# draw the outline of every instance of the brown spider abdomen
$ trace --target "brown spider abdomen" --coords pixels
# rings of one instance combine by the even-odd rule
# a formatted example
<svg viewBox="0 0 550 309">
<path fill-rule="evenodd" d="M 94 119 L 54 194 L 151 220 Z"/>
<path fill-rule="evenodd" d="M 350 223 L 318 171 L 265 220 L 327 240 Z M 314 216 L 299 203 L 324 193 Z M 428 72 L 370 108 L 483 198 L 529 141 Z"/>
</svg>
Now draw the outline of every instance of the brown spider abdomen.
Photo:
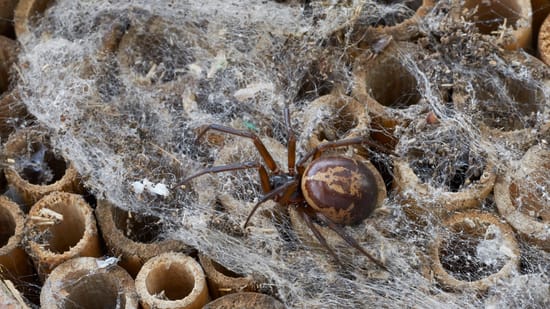
<svg viewBox="0 0 550 309">
<path fill-rule="evenodd" d="M 350 225 L 358 224 L 371 214 L 376 206 L 378 198 L 378 189 L 376 179 L 371 170 L 361 161 L 345 157 L 334 157 L 321 157 L 311 162 L 302 175 L 301 186 L 304 197 L 310 207 L 323 214 L 334 222 L 339 224 Z"/>
</svg>

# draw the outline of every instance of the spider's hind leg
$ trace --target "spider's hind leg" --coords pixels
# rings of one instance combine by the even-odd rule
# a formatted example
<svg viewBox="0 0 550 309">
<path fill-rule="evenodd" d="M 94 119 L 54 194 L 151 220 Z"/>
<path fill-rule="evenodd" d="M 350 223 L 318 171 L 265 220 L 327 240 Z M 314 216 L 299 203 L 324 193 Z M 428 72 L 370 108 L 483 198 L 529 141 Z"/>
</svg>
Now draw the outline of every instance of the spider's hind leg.
<svg viewBox="0 0 550 309">
<path fill-rule="evenodd" d="M 387 267 L 380 261 L 367 252 L 352 236 L 345 232 L 344 228 L 335 223 L 324 215 L 320 213 L 315 213 L 316 218 L 327 225 L 329 228 L 335 232 L 349 245 L 359 251 L 384 270 L 388 271 Z"/>
<path fill-rule="evenodd" d="M 312 219 L 309 214 L 305 211 L 299 208 L 296 208 L 297 212 L 304 221 L 308 227 L 312 232 L 322 246 L 325 247 L 337 263 L 343 266 L 343 265 L 336 254 L 335 253 L 329 246 L 325 238 L 324 237 L 315 226 L 315 225 Z"/>
</svg>

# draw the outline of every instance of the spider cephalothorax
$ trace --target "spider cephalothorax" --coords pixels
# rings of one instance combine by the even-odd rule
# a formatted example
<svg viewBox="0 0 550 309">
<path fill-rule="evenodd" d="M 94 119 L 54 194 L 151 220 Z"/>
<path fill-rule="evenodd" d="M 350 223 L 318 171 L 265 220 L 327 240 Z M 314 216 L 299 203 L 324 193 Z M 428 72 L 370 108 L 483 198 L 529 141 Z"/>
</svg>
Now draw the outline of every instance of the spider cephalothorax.
<svg viewBox="0 0 550 309">
<path fill-rule="evenodd" d="M 177 187 L 181 186 L 194 178 L 205 174 L 254 168 L 259 171 L 261 185 L 264 195 L 253 208 L 247 218 L 244 225 L 246 227 L 250 219 L 261 204 L 269 200 L 273 200 L 281 206 L 292 206 L 309 228 L 320 243 L 327 248 L 333 257 L 338 261 L 338 258 L 316 226 L 314 220 L 322 223 L 334 231 L 345 241 L 381 267 L 385 269 L 384 265 L 364 250 L 355 239 L 346 233 L 342 225 L 352 225 L 360 223 L 373 212 L 379 200 L 378 194 L 380 185 L 376 180 L 373 169 L 369 168 L 361 159 L 335 155 L 327 156 L 321 156 L 326 150 L 354 145 L 371 143 L 367 137 L 357 137 L 323 143 L 315 147 L 296 162 L 296 138 L 291 128 L 289 111 L 285 108 L 285 120 L 287 131 L 288 167 L 287 171 L 281 170 L 259 137 L 250 132 L 215 124 L 207 125 L 201 128 L 197 139 L 201 138 L 207 131 L 212 130 L 243 137 L 251 139 L 264 161 L 267 168 L 259 162 L 246 162 L 210 167 L 184 179 Z"/>
</svg>

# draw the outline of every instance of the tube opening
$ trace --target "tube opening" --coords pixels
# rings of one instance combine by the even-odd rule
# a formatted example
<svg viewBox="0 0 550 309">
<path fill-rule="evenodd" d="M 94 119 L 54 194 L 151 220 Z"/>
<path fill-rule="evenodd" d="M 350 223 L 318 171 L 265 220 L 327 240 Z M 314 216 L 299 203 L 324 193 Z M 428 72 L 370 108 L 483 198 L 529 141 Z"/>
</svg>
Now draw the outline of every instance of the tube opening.
<svg viewBox="0 0 550 309">
<path fill-rule="evenodd" d="M 548 188 L 545 184 L 550 180 L 548 176 L 546 178 L 542 175 L 537 175 L 540 177 L 534 177 L 529 181 L 521 183 L 517 182 L 510 183 L 509 189 L 512 205 L 522 213 L 539 222 L 550 222 L 550 207 L 546 207 L 548 200 L 547 196 L 548 192 Z M 547 173 L 550 169 L 549 167 L 546 171 Z"/>
<path fill-rule="evenodd" d="M 44 239 L 45 248 L 54 253 L 60 254 L 71 249 L 73 247 L 77 245 L 79 241 L 83 238 L 85 231 L 86 216 L 82 213 L 77 204 L 58 203 L 48 206 L 49 209 L 62 215 L 63 219 L 58 224 L 54 224 L 41 234 Z"/>
<path fill-rule="evenodd" d="M 63 177 L 67 168 L 67 164 L 63 158 L 57 155 L 41 142 L 33 142 L 25 149 L 21 153 L 16 160 L 15 166 L 16 170 L 22 178 L 32 184 L 39 185 L 48 185 L 54 183 Z"/>
<path fill-rule="evenodd" d="M 186 264 L 172 263 L 169 265 L 162 265 L 151 270 L 147 276 L 146 281 L 146 287 L 149 294 L 154 295 L 158 298 L 172 300 L 179 300 L 188 296 L 192 291 L 195 285 L 195 279 L 192 273 Z"/>
<path fill-rule="evenodd" d="M 478 99 L 478 104 L 475 104 L 478 109 L 476 113 L 481 117 L 483 122 L 489 127 L 505 131 L 509 131 L 518 130 L 535 126 L 537 119 L 537 114 L 541 112 L 543 108 L 544 95 L 542 90 L 519 80 L 507 79 L 503 82 L 496 80 L 491 83 L 484 83 L 480 85 L 476 94 Z"/>
<path fill-rule="evenodd" d="M 140 23 L 139 21 L 131 25 L 121 40 L 119 48 L 119 60 L 123 66 L 142 76 L 149 78 L 154 82 L 166 82 L 173 81 L 187 72 L 184 68 L 196 60 L 191 51 L 191 46 L 186 46 L 189 42 L 175 39 L 182 36 L 179 29 L 169 24 L 160 17 L 152 17 L 147 20 Z"/>
<path fill-rule="evenodd" d="M 113 220 L 117 229 L 123 232 L 124 235 L 133 241 L 141 243 L 152 243 L 159 240 L 159 236 L 161 235 L 162 228 L 162 224 L 160 223 L 160 219 L 154 216 L 145 216 L 121 209 L 113 206 L 111 209 Z"/>
<path fill-rule="evenodd" d="M 0 207 L 0 248 L 8 244 L 9 240 L 15 233 L 16 223 L 15 219 L 11 213 L 5 207 Z"/>
<path fill-rule="evenodd" d="M 389 26 L 393 26 L 399 24 L 408 19 L 412 17 L 415 13 L 422 5 L 423 0 L 378 0 L 375 2 L 382 4 L 394 7 L 395 9 L 388 14 L 384 15 L 384 19 L 378 25 Z"/>
<path fill-rule="evenodd" d="M 125 306 L 124 294 L 121 293 L 114 278 L 108 274 L 102 273 L 98 273 L 94 274 L 87 274 L 73 282 L 69 282 L 64 289 L 67 294 L 65 302 L 63 307 L 69 309 L 80 309 L 87 308 L 91 309 L 100 308 L 124 308 Z"/>
<path fill-rule="evenodd" d="M 365 77 L 366 89 L 375 100 L 382 105 L 392 108 L 399 109 L 403 109 L 415 104 L 422 98 L 418 90 L 418 84 L 414 75 L 400 62 L 398 58 L 391 56 L 387 56 L 382 59 L 376 64 L 370 67 Z"/>
<path fill-rule="evenodd" d="M 444 132 L 433 132 L 424 136 L 419 136 L 417 145 L 412 145 L 408 152 L 410 166 L 416 175 L 422 182 L 427 183 L 437 188 L 444 188 L 451 192 L 457 192 L 465 188 L 472 183 L 480 180 L 486 165 L 486 160 L 483 155 L 472 150 L 471 147 L 459 133 L 454 130 Z"/>
<path fill-rule="evenodd" d="M 32 4 L 28 11 L 29 12 L 27 18 L 28 18 L 27 23 L 28 23 L 30 27 L 35 28 L 39 25 L 40 21 L 43 16 L 45 11 L 49 8 L 55 4 L 55 0 L 34 0 L 36 1 L 32 1 Z M 20 2 L 24 1 L 26 0 L 23 0 Z"/>
<path fill-rule="evenodd" d="M 506 264 L 508 258 L 502 251 L 498 251 L 503 247 L 503 242 L 501 232 L 499 228 L 493 225 L 487 224 L 472 224 L 473 220 L 465 220 L 451 226 L 450 233 L 441 244 L 439 256 L 443 267 L 450 275 L 459 280 L 466 281 L 477 281 L 496 273 Z"/>
<path fill-rule="evenodd" d="M 516 27 L 516 23 L 524 17 L 521 14 L 521 8 L 517 1 L 504 0 L 492 1 L 466 0 L 463 7 L 475 11 L 468 19 L 472 22 L 474 22 L 479 31 L 484 34 L 492 34 L 504 25 Z"/>
<path fill-rule="evenodd" d="M 0 195 L 2 195 L 8 191 L 9 186 L 3 169 L 0 169 Z"/>
<path fill-rule="evenodd" d="M 335 141 L 346 137 L 353 129 L 357 127 L 360 122 L 359 116 L 365 117 L 364 112 L 357 101 L 352 100 L 348 100 L 334 96 L 329 96 L 327 104 L 321 107 L 319 113 L 325 114 L 323 118 L 315 120 L 318 123 L 315 132 L 319 141 Z"/>
</svg>

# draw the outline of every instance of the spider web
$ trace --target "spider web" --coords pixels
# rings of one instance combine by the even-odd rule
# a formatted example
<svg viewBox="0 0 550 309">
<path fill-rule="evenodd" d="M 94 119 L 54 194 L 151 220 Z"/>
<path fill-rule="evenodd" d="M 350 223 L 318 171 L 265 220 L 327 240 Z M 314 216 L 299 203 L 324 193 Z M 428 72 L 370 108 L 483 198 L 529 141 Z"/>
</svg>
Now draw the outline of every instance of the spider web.
<svg viewBox="0 0 550 309">
<path fill-rule="evenodd" d="M 352 62 L 349 55 L 358 41 L 357 33 L 368 27 L 391 26 L 412 16 L 422 1 L 177 1 L 74 1 L 58 0 L 25 39 L 18 67 L 23 101 L 33 115 L 50 129 L 54 145 L 73 161 L 92 193 L 136 213 L 159 218 L 161 227 L 151 226 L 158 238 L 177 238 L 202 251 L 234 272 L 264 277 L 262 291 L 274 295 L 290 307 L 361 307 L 368 304 L 384 307 L 461 307 L 500 306 L 544 308 L 549 305 L 550 254 L 521 239 L 522 266 L 509 279 L 495 285 L 481 298 L 474 293 L 446 291 L 426 272 L 431 260 L 426 251 L 435 234 L 448 235 L 437 218 L 421 225 L 404 214 L 403 203 L 392 188 L 393 171 L 391 158 L 376 151 L 366 152 L 383 172 L 389 195 L 382 208 L 358 226 L 346 228 L 369 251 L 384 260 L 393 273 L 388 275 L 359 253 L 335 239 L 330 243 L 345 266 L 338 266 L 324 248 L 300 234 L 300 226 L 292 225 L 283 209 L 268 201 L 252 219 L 249 230 L 241 227 L 261 193 L 256 170 L 251 170 L 207 175 L 193 180 L 185 190 L 173 190 L 165 197 L 150 192 L 136 193 L 131 184 L 145 180 L 170 186 L 194 172 L 211 165 L 261 160 L 250 141 L 213 132 L 195 144 L 197 128 L 205 124 L 216 123 L 254 132 L 262 138 L 281 168 L 286 168 L 286 132 L 281 111 L 289 106 L 301 156 L 310 148 L 308 141 L 322 122 L 323 139 L 342 139 L 357 122 L 342 105 L 335 111 L 311 107 L 312 101 L 325 94 L 350 95 L 354 86 Z M 497 27 L 487 32 L 479 19 L 454 17 L 459 1 L 440 1 L 418 25 L 414 52 L 395 35 L 392 52 L 398 73 L 415 80 L 396 89 L 372 88 L 378 100 L 407 102 L 398 106 L 398 116 L 409 120 L 395 129 L 397 155 L 408 159 L 421 179 L 439 189 L 461 190 L 467 181 L 475 181 L 489 159 L 500 173 L 527 151 L 525 147 L 501 138 L 485 139 L 479 123 L 494 129 L 532 131 L 530 145 L 540 144 L 548 148 L 548 135 L 540 127 L 548 121 L 548 68 L 530 64 L 526 52 L 503 52 L 496 45 L 510 35 L 506 29 Z M 381 50 L 363 50 L 383 58 L 386 44 L 365 30 L 366 41 Z M 506 1 L 492 1 L 500 4 L 499 9 L 491 12 L 491 21 L 509 20 Z M 497 214 L 491 195 L 481 209 Z M 495 244 L 478 239 L 479 252 L 486 252 Z M 384 128 L 366 127 L 363 132 L 390 134 Z M 476 253 L 486 264 L 501 257 Z M 429 111 L 439 120 L 436 126 L 425 121 Z M 474 253 L 456 252 L 458 260 Z M 379 79 L 392 78 L 381 71 Z M 548 186 L 541 192 L 548 198 Z"/>
</svg>

